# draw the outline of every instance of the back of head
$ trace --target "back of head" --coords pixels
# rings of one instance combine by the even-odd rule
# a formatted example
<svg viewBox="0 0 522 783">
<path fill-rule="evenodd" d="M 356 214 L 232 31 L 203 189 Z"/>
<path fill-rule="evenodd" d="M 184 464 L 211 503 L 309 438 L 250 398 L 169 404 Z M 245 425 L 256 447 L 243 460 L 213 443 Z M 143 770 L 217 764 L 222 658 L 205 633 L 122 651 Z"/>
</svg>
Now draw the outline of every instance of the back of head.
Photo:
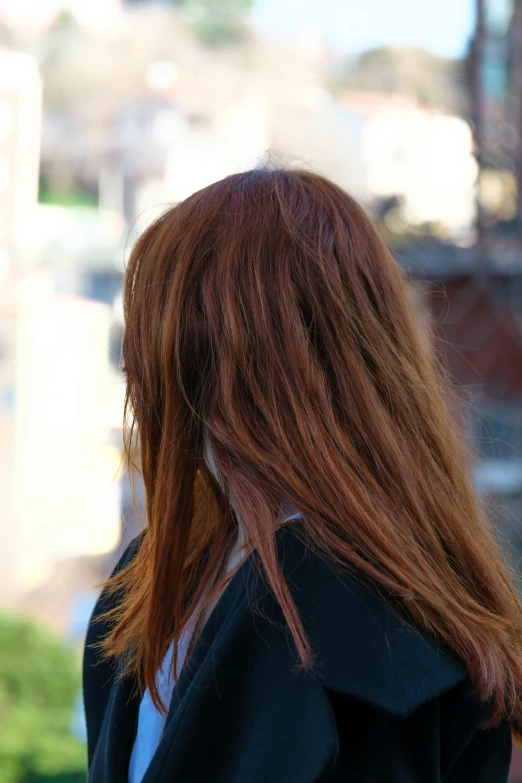
<svg viewBox="0 0 522 783">
<path fill-rule="evenodd" d="M 268 580 L 283 609 L 302 662 L 307 666 L 312 655 L 276 560 L 274 520 L 281 502 L 288 501 L 302 511 L 305 540 L 341 569 L 357 569 L 404 601 L 411 618 L 446 641 L 466 664 L 481 696 L 495 694 L 497 720 L 507 704 L 520 722 L 522 622 L 520 608 L 502 558 L 476 500 L 462 439 L 450 412 L 451 392 L 413 313 L 408 285 L 362 209 L 344 191 L 322 177 L 303 171 L 261 169 L 231 176 L 202 190 L 162 215 L 138 240 L 128 264 L 124 297 L 126 325 L 122 355 L 127 376 L 127 411 L 136 425 L 147 498 L 148 528 L 139 556 L 123 575 L 127 597 L 119 621 L 106 646 L 117 654 L 130 647 L 135 651 L 131 664 L 142 671 L 154 695 L 154 676 L 167 640 L 178 638 L 190 608 L 196 604 L 236 524 L 227 497 L 233 496 L 247 535 L 258 552 Z M 205 463 L 205 434 L 209 442 L 225 493 Z"/>
</svg>

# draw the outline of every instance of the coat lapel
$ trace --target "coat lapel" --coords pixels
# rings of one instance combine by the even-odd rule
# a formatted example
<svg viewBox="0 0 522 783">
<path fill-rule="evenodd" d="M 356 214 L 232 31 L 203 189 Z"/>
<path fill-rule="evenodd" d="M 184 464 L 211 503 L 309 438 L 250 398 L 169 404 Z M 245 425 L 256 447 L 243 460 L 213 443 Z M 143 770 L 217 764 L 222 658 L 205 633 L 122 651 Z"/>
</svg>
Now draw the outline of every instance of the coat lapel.
<svg viewBox="0 0 522 783">
<path fill-rule="evenodd" d="M 331 566 L 309 551 L 297 537 L 285 532 L 279 542 L 279 559 L 313 650 L 317 653 L 315 672 L 318 679 L 326 688 L 358 699 L 398 717 L 406 717 L 423 704 L 450 689 L 466 677 L 466 668 L 443 643 L 410 624 L 404 610 L 392 596 L 372 586 L 359 574 L 351 576 L 334 572 Z M 259 598 L 259 610 L 274 617 L 281 613 L 270 595 Z"/>
</svg>

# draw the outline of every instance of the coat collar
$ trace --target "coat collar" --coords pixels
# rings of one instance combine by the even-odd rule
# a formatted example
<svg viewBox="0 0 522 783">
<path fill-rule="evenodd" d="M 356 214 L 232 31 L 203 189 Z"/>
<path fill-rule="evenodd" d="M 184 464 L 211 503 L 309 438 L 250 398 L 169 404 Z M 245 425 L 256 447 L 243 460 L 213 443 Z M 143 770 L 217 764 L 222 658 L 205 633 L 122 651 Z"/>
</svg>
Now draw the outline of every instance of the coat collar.
<svg viewBox="0 0 522 783">
<path fill-rule="evenodd" d="M 466 676 L 466 669 L 442 643 L 408 623 L 398 604 L 390 595 L 369 586 L 362 577 L 340 575 L 318 556 L 312 553 L 292 531 L 281 531 L 279 542 L 279 560 L 297 606 L 313 651 L 317 654 L 316 675 L 326 688 L 357 698 L 394 715 L 405 717 L 426 702 L 454 686 Z M 267 598 L 260 597 L 260 580 L 251 587 L 261 605 Z"/>
<path fill-rule="evenodd" d="M 181 674 L 170 707 L 162 739 L 142 783 L 166 782 L 174 777 L 187 783 L 209 780 L 219 783 L 269 780 L 273 783 L 307 783 L 318 779 L 334 765 L 338 752 L 338 739 L 327 690 L 333 690 L 371 704 L 394 715 L 405 716 L 465 678 L 465 668 L 438 643 L 403 622 L 393 605 L 354 579 L 335 574 L 320 558 L 311 553 L 289 527 L 278 532 L 280 561 L 317 659 L 313 673 L 296 672 L 296 657 L 279 608 L 260 575 L 255 555 L 249 557 L 236 573 L 209 618 Z M 136 684 L 131 677 L 115 678 L 89 777 L 94 783 L 126 783 L 128 765 L 135 735 L 139 698 L 132 695 Z"/>
</svg>

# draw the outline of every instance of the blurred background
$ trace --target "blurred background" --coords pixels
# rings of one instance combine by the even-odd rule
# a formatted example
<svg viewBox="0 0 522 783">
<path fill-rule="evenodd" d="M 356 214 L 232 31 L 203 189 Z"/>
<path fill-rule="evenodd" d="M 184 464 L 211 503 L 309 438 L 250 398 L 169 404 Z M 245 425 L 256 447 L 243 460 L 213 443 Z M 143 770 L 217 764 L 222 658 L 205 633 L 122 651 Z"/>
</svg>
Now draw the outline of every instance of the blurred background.
<svg viewBox="0 0 522 783">
<path fill-rule="evenodd" d="M 119 366 L 122 331 L 121 282 L 130 245 L 142 229 L 167 206 L 226 174 L 259 164 L 270 150 L 285 164 L 303 164 L 335 180 L 368 208 L 416 291 L 420 310 L 441 338 L 450 371 L 469 405 L 471 431 L 478 447 L 477 484 L 485 499 L 493 499 L 495 524 L 517 569 L 522 552 L 522 0 L 284 0 L 0 0 L 0 783 L 80 783 L 86 780 L 85 743 L 80 688 L 81 645 L 99 585 L 143 523 L 142 502 L 132 509 L 128 478 L 121 466 L 123 379 Z M 522 781 L 515 757 L 511 780 Z"/>
</svg>

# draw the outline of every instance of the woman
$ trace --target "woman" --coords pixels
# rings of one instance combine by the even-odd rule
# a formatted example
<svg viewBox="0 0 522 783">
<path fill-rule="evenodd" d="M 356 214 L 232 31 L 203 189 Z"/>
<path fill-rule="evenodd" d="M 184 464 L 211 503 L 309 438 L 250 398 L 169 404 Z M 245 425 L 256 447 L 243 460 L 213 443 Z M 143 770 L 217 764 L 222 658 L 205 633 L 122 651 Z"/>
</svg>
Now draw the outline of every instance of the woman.
<svg viewBox="0 0 522 783">
<path fill-rule="evenodd" d="M 425 335 L 415 321 L 408 286 L 362 209 L 337 186 L 309 172 L 262 169 L 231 176 L 200 191 L 159 218 L 138 240 L 127 267 L 124 296 L 126 324 L 122 353 L 127 382 L 126 412 L 132 414 L 127 454 L 133 466 L 137 441 L 146 493 L 147 529 L 130 546 L 103 591 L 90 624 L 83 662 L 90 777 L 95 783 L 302 783 L 343 781 L 397 783 L 506 783 L 513 737 L 522 737 L 522 614 L 509 573 L 477 501 L 451 395 Z"/>
</svg>

